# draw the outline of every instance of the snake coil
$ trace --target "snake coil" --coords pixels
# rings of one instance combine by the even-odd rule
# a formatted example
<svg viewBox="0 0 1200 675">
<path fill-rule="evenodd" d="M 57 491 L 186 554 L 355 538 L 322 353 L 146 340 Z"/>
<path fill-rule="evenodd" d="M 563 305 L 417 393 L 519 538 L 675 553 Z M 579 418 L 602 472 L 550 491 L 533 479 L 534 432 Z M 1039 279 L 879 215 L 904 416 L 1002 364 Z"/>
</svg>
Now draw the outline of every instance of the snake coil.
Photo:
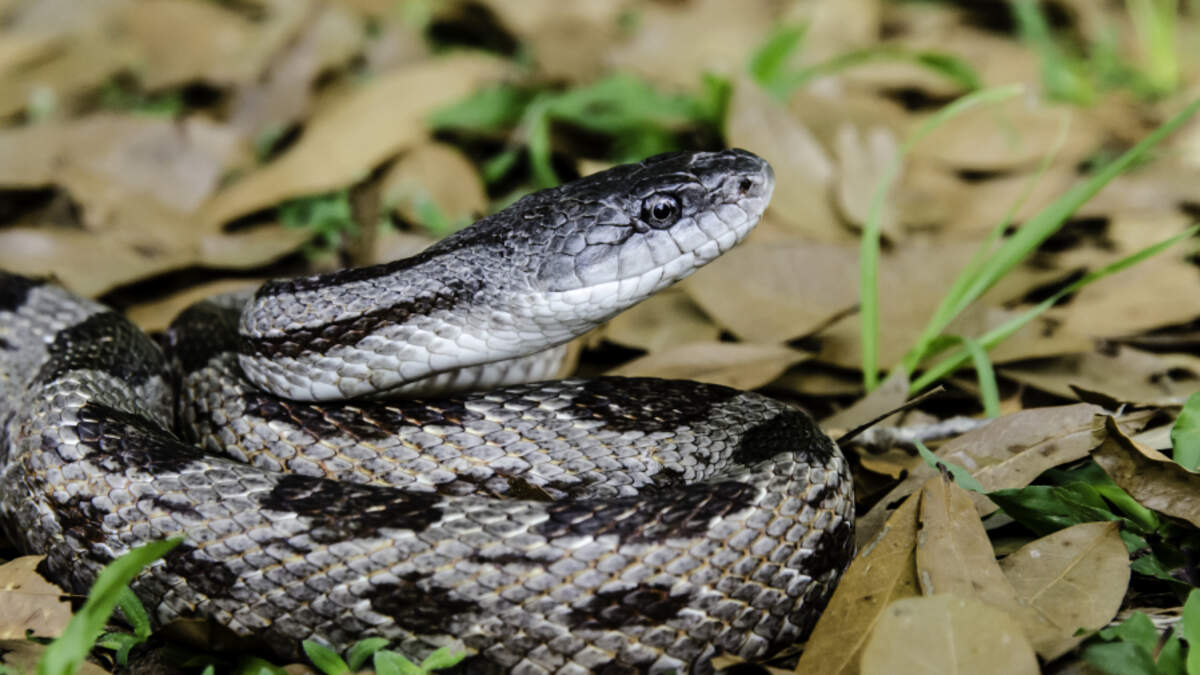
<svg viewBox="0 0 1200 675">
<path fill-rule="evenodd" d="M 176 536 L 184 542 L 133 580 L 132 587 L 160 626 L 180 617 L 205 617 L 290 658 L 309 638 L 342 650 L 364 637 L 381 636 L 417 658 L 457 638 L 472 651 L 466 671 L 540 673 L 711 671 L 717 653 L 756 658 L 806 635 L 852 553 L 853 499 L 846 461 L 805 414 L 761 395 L 687 381 L 608 378 L 517 383 L 553 374 L 566 342 L 695 270 L 739 242 L 763 214 L 775 181 L 767 163 L 743 150 L 663 155 L 532 195 L 406 261 L 266 284 L 252 296 L 222 296 L 185 310 L 165 336 L 166 352 L 121 316 L 53 285 L 0 271 L 0 516 L 11 541 L 28 553 L 44 554 L 50 577 L 72 592 L 85 593 L 103 566 L 139 544 Z M 432 389 L 468 392 L 428 399 Z"/>
</svg>

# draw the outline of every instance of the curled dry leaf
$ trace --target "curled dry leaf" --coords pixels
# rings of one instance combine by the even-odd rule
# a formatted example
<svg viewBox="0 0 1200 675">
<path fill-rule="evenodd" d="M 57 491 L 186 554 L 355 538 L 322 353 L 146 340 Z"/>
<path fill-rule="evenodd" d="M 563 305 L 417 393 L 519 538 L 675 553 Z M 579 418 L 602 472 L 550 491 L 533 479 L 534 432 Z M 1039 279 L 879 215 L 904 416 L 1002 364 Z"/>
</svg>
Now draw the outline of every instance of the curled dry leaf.
<svg viewBox="0 0 1200 675">
<path fill-rule="evenodd" d="M 458 53 L 408 66 L 380 76 L 352 91 L 311 119 L 303 134 L 293 147 L 278 159 L 222 190 L 207 204 L 203 220 L 211 226 L 222 224 L 239 216 L 271 206 L 289 198 L 333 190 L 354 182 L 389 157 L 428 138 L 425 117 L 435 110 L 511 73 L 511 66 L 499 59 L 479 54 Z"/>
<path fill-rule="evenodd" d="M 203 80 L 215 85 L 246 81 L 255 78 L 267 53 L 259 51 L 259 60 L 249 58 L 259 37 L 260 29 L 253 21 L 219 4 L 189 0 L 158 0 L 154 2 L 132 3 L 122 15 L 122 26 L 131 41 L 138 45 L 145 60 L 139 74 L 140 82 L 150 90 L 184 84 L 194 80 Z"/>
<path fill-rule="evenodd" d="M 679 345 L 697 342 L 717 342 L 720 330 L 685 294 L 677 290 L 669 290 L 656 295 L 613 318 L 605 327 L 605 338 L 614 343 L 655 353 Z"/>
<path fill-rule="evenodd" d="M 864 545 L 843 576 L 808 640 L 795 672 L 835 675 L 858 673 L 861 653 L 876 624 L 888 606 L 895 601 L 920 595 L 915 563 L 920 496 L 919 492 L 910 496 L 891 516 L 875 537 Z"/>
<path fill-rule="evenodd" d="M 486 0 L 482 4 L 488 7 L 508 30 L 512 32 L 529 51 L 541 74 L 550 79 L 587 80 L 596 76 L 603 67 L 605 58 L 621 35 L 620 16 L 627 6 L 625 1 L 562 2 L 558 0 Z"/>
<path fill-rule="evenodd" d="M 837 179 L 835 193 L 840 211 L 847 220 L 862 229 L 868 221 L 879 181 L 897 159 L 899 152 L 899 144 L 893 132 L 885 127 L 874 127 L 864 130 L 850 124 L 844 124 L 838 128 L 834 141 L 840 168 Z M 884 236 L 895 243 L 902 238 L 895 201 L 895 184 L 885 197 L 880 212 L 880 223 Z"/>
<path fill-rule="evenodd" d="M 740 147 L 753 151 L 769 161 L 775 173 L 776 185 L 769 211 L 775 220 L 806 239 L 821 242 L 852 241 L 850 233 L 840 222 L 833 210 L 831 189 L 833 185 L 835 168 L 832 159 L 813 135 L 791 111 L 770 97 L 752 82 L 743 80 L 736 83 L 729 106 L 725 127 L 725 137 L 730 147 Z"/>
<path fill-rule="evenodd" d="M 889 606 L 876 626 L 863 652 L 861 674 L 866 675 L 926 675 L 930 673 L 971 673 L 975 675 L 1018 675 L 1039 673 L 1036 656 L 1020 625 L 1007 614 L 976 599 L 947 595 L 902 599 Z"/>
<path fill-rule="evenodd" d="M 1001 417 L 980 428 L 962 435 L 939 448 L 936 455 L 968 470 L 988 489 L 1007 487 L 1022 487 L 1047 468 L 1083 457 L 1103 440 L 1094 417 L 1104 411 L 1100 407 L 1088 404 L 1032 409 Z M 860 546 L 874 537 L 890 514 L 890 506 L 911 493 L 937 473 L 926 464 L 916 466 L 907 478 L 894 488 L 857 522 L 857 540 Z M 984 514 L 996 508 L 990 502 L 980 501 L 979 506 Z M 991 471 L 986 470 L 992 465 L 999 467 Z"/>
<path fill-rule="evenodd" d="M 1102 628 L 1115 617 L 1121 606 L 1130 578 L 1129 558 L 1116 522 L 1094 522 L 1075 525 L 1031 542 L 1002 560 L 1000 566 L 1025 605 L 1031 607 L 1042 620 L 1025 628 L 1036 650 L 1045 660 L 1051 661 L 1072 649 L 1087 637 L 1087 633 Z"/>
<path fill-rule="evenodd" d="M 190 287 L 185 290 L 151 302 L 137 304 L 130 307 L 125 311 L 125 316 L 145 332 L 154 332 L 165 330 L 179 313 L 192 304 L 220 294 L 255 288 L 262 283 L 263 279 L 227 279 Z"/>
<path fill-rule="evenodd" d="M 1104 427 L 1108 437 L 1092 454 L 1093 458 L 1117 484 L 1139 503 L 1147 508 L 1184 520 L 1200 528 L 1200 473 L 1188 471 L 1158 451 L 1135 442 L 1122 431 L 1113 417 L 1105 417 Z"/>
<path fill-rule="evenodd" d="M 0 633 L 0 640 L 24 640 L 28 629 L 37 637 L 59 637 L 71 617 L 71 605 L 65 598 L 62 590 L 44 579 L 35 569 L 45 556 L 24 556 L 9 561 L 0 566 Z"/>
<path fill-rule="evenodd" d="M 836 413 L 821 421 L 822 427 L 828 431 L 834 430 L 849 431 L 903 405 L 908 398 L 909 378 L 902 370 L 897 369 L 876 389 L 847 408 Z M 878 424 L 885 425 L 890 421 L 884 420 Z M 892 415 L 889 420 L 895 419 Z"/>
<path fill-rule="evenodd" d="M 754 389 L 772 382 L 789 367 L 810 357 L 807 353 L 781 346 L 745 343 L 697 342 L 641 357 L 610 371 L 610 375 L 685 379 L 728 386 L 740 389 Z"/>
</svg>

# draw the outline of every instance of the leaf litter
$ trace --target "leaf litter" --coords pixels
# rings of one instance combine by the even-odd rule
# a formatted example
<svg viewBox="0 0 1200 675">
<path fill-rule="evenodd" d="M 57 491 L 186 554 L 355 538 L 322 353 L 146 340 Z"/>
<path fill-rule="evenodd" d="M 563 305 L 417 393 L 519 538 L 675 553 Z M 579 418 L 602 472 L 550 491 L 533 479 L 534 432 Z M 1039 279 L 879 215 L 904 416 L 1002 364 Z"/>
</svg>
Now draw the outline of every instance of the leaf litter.
<svg viewBox="0 0 1200 675">
<path fill-rule="evenodd" d="M 536 188 L 653 152 L 677 148 L 745 147 L 771 160 L 778 180 L 773 203 L 749 240 L 675 289 L 648 301 L 571 346 L 583 372 L 680 377 L 761 390 L 805 407 L 836 433 L 900 406 L 931 360 L 898 369 L 962 269 L 980 262 L 977 251 L 1011 235 L 1191 102 L 1200 81 L 1200 19 L 1186 2 L 1042 3 L 891 2 L 886 0 L 517 2 L 251 2 L 13 0 L 0 9 L 0 268 L 53 276 L 75 291 L 110 302 L 152 332 L 192 300 L 273 277 L 397 259 Z M 995 382 L 965 370 L 943 380 L 949 391 L 880 423 L 881 428 L 932 431 L 933 467 L 912 447 L 845 447 L 857 474 L 859 552 L 805 648 L 768 665 L 798 672 L 1034 672 L 1040 663 L 1060 671 L 1131 653 L 1161 669 L 1188 658 L 1189 643 L 1136 616 L 1179 617 L 1191 586 L 1200 583 L 1197 463 L 1199 271 L 1195 238 L 1067 294 L 974 362 Z M 933 345 L 935 358 L 998 329 L 1080 278 L 1188 230 L 1200 213 L 1200 122 L 1197 117 L 1114 179 L 949 323 Z M 893 375 L 874 391 L 864 390 L 859 235 L 874 226 L 881 232 L 878 364 Z M 1015 83 L 1021 94 L 945 119 L 901 157 L 904 141 L 959 96 Z M 34 614 L 60 611 L 53 593 L 23 597 Z M 872 212 L 874 190 L 899 156 L 897 180 Z M 982 492 L 965 491 L 942 476 L 952 470 Z"/>
</svg>

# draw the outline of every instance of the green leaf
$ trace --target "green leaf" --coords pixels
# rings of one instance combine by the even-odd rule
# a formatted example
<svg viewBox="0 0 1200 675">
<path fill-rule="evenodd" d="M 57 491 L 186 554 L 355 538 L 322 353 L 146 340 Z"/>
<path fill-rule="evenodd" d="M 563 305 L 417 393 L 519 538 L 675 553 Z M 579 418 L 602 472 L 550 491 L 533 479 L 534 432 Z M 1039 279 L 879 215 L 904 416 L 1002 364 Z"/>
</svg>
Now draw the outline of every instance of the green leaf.
<svg viewBox="0 0 1200 675">
<path fill-rule="evenodd" d="M 373 657 L 373 664 L 377 675 L 425 675 L 424 670 L 402 655 L 392 651 L 377 651 Z"/>
<path fill-rule="evenodd" d="M 1119 640 L 1137 645 L 1142 648 L 1149 654 L 1157 648 L 1160 637 L 1157 629 L 1147 615 L 1141 612 L 1134 612 L 1128 619 L 1113 627 L 1103 629 L 1097 633 L 1103 640 Z"/>
<path fill-rule="evenodd" d="M 525 109 L 532 98 L 532 94 L 525 90 L 506 83 L 481 90 L 462 100 L 435 111 L 429 118 L 430 125 L 436 130 L 450 129 L 482 133 L 493 132 L 512 126 L 520 120 Z"/>
<path fill-rule="evenodd" d="M 927 464 L 933 468 L 940 471 L 940 467 L 945 467 L 959 486 L 967 490 L 983 494 L 987 492 L 982 485 L 965 469 L 947 460 L 938 457 L 919 440 L 914 440 L 920 455 Z"/>
<path fill-rule="evenodd" d="M 132 634 L 120 632 L 109 632 L 102 635 L 97 641 L 98 646 L 115 651 L 117 663 L 123 666 L 127 665 L 129 653 L 133 647 L 144 642 L 145 638 L 140 638 Z"/>
<path fill-rule="evenodd" d="M 1197 470 L 1200 466 L 1200 391 L 1189 397 L 1172 427 L 1170 436 L 1172 443 L 1174 461 L 1189 470 Z"/>
<path fill-rule="evenodd" d="M 38 675 L 60 675 L 76 672 L 93 646 L 115 608 L 124 587 L 148 565 L 160 558 L 182 542 L 180 538 L 146 544 L 130 551 L 105 567 L 97 576 L 81 609 L 73 616 L 60 637 L 49 645 L 38 663 Z"/>
<path fill-rule="evenodd" d="M 1138 645 L 1127 642 L 1113 642 L 1092 645 L 1085 649 L 1083 656 L 1086 661 L 1099 671 L 1113 675 L 1158 675 L 1158 670 L 1150 653 Z"/>
<path fill-rule="evenodd" d="M 1178 633 L 1172 632 L 1160 650 L 1157 659 L 1156 664 L 1159 675 L 1186 675 L 1185 656 L 1183 652 L 1183 646 Z"/>
<path fill-rule="evenodd" d="M 775 29 L 751 56 L 748 66 L 749 75 L 767 91 L 781 98 L 786 97 L 791 90 L 787 83 L 788 74 L 785 70 L 789 60 L 802 44 L 808 25 L 781 25 Z"/>
<path fill-rule="evenodd" d="M 387 646 L 389 640 L 379 637 L 363 639 L 353 645 L 347 653 L 347 659 L 350 670 L 356 672 L 361 669 L 366 660 L 380 650 Z"/>
<path fill-rule="evenodd" d="M 148 615 L 142 603 L 128 587 L 123 587 L 119 593 L 117 603 L 125 619 L 129 624 L 138 638 L 144 641 L 151 635 L 151 627 Z"/>
<path fill-rule="evenodd" d="M 306 640 L 302 644 L 303 650 L 313 664 L 325 675 L 344 675 L 350 672 L 348 665 L 332 649 L 314 641 Z"/>
<path fill-rule="evenodd" d="M 287 671 L 269 662 L 257 657 L 244 657 L 234 670 L 235 675 L 288 675 Z"/>
<path fill-rule="evenodd" d="M 1120 519 L 1109 510 L 1097 491 L 1091 487 L 1080 483 L 1062 487 L 1035 485 L 1017 489 L 1006 489 L 987 492 L 987 496 L 1011 517 L 1040 536 L 1046 535 L 1079 523 Z"/>
<path fill-rule="evenodd" d="M 466 650 L 455 650 L 448 646 L 444 646 L 437 649 L 422 661 L 421 668 L 428 672 L 452 667 L 462 661 L 467 655 Z"/>
<path fill-rule="evenodd" d="M 1182 633 L 1184 639 L 1188 641 L 1189 647 L 1186 664 L 1189 675 L 1200 672 L 1200 589 L 1193 589 L 1189 594 L 1184 606 L 1182 617 Z"/>
</svg>

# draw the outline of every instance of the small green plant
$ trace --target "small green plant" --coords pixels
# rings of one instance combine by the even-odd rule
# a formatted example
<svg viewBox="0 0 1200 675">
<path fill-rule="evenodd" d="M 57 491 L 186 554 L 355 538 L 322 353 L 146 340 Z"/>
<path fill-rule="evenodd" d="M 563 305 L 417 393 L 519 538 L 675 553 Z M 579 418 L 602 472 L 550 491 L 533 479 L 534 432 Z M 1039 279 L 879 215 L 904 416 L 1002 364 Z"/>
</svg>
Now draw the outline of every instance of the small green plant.
<svg viewBox="0 0 1200 675">
<path fill-rule="evenodd" d="M 305 248 L 306 255 L 315 256 L 337 250 L 347 236 L 355 236 L 360 230 L 359 225 L 354 219 L 347 190 L 343 189 L 334 192 L 298 198 L 285 202 L 278 207 L 278 218 L 285 227 L 310 230 L 313 241 Z"/>
<path fill-rule="evenodd" d="M 777 28 L 751 56 L 748 67 L 751 77 L 768 92 L 780 99 L 785 99 L 798 89 L 814 79 L 860 65 L 883 61 L 897 61 L 910 62 L 923 67 L 953 82 L 968 92 L 981 88 L 981 80 L 973 68 L 965 61 L 947 53 L 929 50 L 911 50 L 891 45 L 880 45 L 848 52 L 819 63 L 797 68 L 790 67 L 791 57 L 801 49 L 807 30 L 806 26 L 786 25 Z"/>
<path fill-rule="evenodd" d="M 1120 624 L 1099 631 L 1097 635 L 1102 642 L 1090 645 L 1083 653 L 1084 659 L 1099 671 L 1113 675 L 1192 675 L 1200 672 L 1200 588 L 1191 592 L 1185 604 L 1182 621 L 1163 638 L 1149 617 L 1136 611 Z M 1186 649 L 1182 641 L 1188 642 Z"/>
<path fill-rule="evenodd" d="M 617 162 L 634 161 L 650 155 L 679 148 L 678 135 L 684 129 L 701 127 L 715 134 L 719 127 L 729 93 L 729 82 L 719 77 L 704 77 L 698 94 L 669 94 L 661 92 L 639 78 L 619 73 L 588 85 L 564 91 L 538 90 L 502 85 L 481 91 L 434 114 L 430 122 L 435 129 L 487 135 L 505 134 L 516 142 L 483 164 L 483 176 L 490 184 L 504 178 L 516 165 L 522 153 L 527 155 L 535 187 L 552 187 L 560 182 L 552 163 L 552 124 L 567 124 L 607 138 L 611 145 L 610 159 Z"/>
<path fill-rule="evenodd" d="M 82 608 L 73 616 L 61 636 L 49 644 L 38 665 L 38 675 L 70 675 L 75 673 L 95 644 L 114 609 L 123 600 L 128 601 L 128 583 L 148 565 L 165 555 L 183 540 L 173 539 L 168 541 L 153 542 L 134 549 L 106 566 L 97 577 Z M 141 617 L 146 618 L 143 610 Z"/>
<path fill-rule="evenodd" d="M 99 102 L 102 107 L 111 110 L 131 112 L 131 113 L 156 117 L 175 117 L 181 114 L 184 108 L 183 94 L 178 90 L 150 93 L 140 91 L 118 78 L 109 81 L 99 90 Z"/>
<path fill-rule="evenodd" d="M 368 638 L 357 643 L 348 650 L 344 661 L 334 650 L 312 641 L 304 641 L 302 646 L 310 661 L 325 675 L 343 675 L 359 671 L 370 657 L 376 675 L 422 675 L 456 665 L 467 655 L 465 651 L 457 651 L 447 647 L 442 647 L 434 651 L 419 664 L 415 664 L 401 654 L 383 649 L 389 641 L 382 638 Z"/>
</svg>

